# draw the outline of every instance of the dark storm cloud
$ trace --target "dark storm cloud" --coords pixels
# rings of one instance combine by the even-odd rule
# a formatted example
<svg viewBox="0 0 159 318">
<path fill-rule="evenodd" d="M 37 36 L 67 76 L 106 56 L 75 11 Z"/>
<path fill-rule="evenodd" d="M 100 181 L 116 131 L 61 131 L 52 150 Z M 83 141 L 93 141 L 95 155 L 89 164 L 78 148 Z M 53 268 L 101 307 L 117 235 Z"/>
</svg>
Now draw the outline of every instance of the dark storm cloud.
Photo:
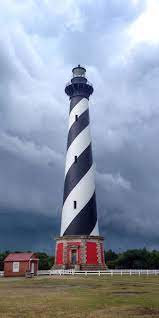
<svg viewBox="0 0 159 318">
<path fill-rule="evenodd" d="M 1 222 L 0 247 L 10 249 L 44 249 L 50 251 L 50 242 L 48 237 L 58 234 L 62 202 L 63 183 L 69 102 L 64 94 L 65 83 L 70 79 L 72 66 L 80 63 L 87 67 L 89 80 L 93 82 L 95 91 L 90 103 L 94 156 L 96 167 L 97 194 L 101 233 L 106 237 L 106 246 L 122 249 L 137 246 L 158 247 L 158 233 L 159 187 L 158 183 L 159 171 L 157 138 L 159 131 L 158 89 L 159 75 L 159 44 L 143 43 L 132 45 L 129 30 L 132 25 L 145 10 L 146 1 L 121 1 L 117 0 L 83 1 L 40 1 L 30 0 L 26 2 L 5 0 L 0 3 L 1 26 L 0 37 L 0 102 L 0 214 Z M 10 233 L 6 240 L 3 233 Z"/>
<path fill-rule="evenodd" d="M 158 246 L 158 230 L 159 224 L 158 219 L 159 191 L 158 180 L 159 162 L 158 164 L 159 149 L 157 145 L 157 138 L 159 131 L 159 110 L 157 106 L 158 95 L 157 90 L 157 85 L 159 78 L 157 52 L 159 48 L 153 47 L 150 48 L 144 45 L 132 55 L 130 63 L 126 63 L 126 73 L 122 79 L 117 78 L 122 74 L 117 74 L 113 82 L 115 92 L 115 99 L 118 99 L 118 103 L 114 102 L 113 106 L 114 110 L 110 110 L 109 106 L 105 105 L 109 111 L 101 132 L 105 141 L 103 147 L 96 142 L 96 147 L 95 151 L 96 159 L 100 172 L 97 176 L 98 184 L 98 197 L 102 212 L 101 217 L 103 221 L 103 231 L 109 234 L 109 243 L 111 246 L 112 237 L 120 237 L 122 246 L 144 245 L 151 248 Z M 124 84 L 124 98 L 123 98 L 122 86 Z M 116 117 L 110 113 L 116 111 Z M 113 103 L 113 94 L 110 99 Z M 105 162 L 103 159 L 105 154 Z M 116 84 L 117 80 L 118 86 Z"/>
<path fill-rule="evenodd" d="M 1 215 L 0 232 L 0 241 L 1 245 L 0 246 L 1 250 L 28 251 L 28 250 L 35 251 L 47 251 L 50 255 L 54 253 L 54 239 L 58 234 L 57 230 L 60 225 L 57 219 L 51 216 L 40 214 L 36 214 L 29 210 L 24 210 L 8 209 L 3 206 L 0 210 Z"/>
<path fill-rule="evenodd" d="M 1 204 L 11 207 L 16 208 L 26 209 L 30 209 L 36 212 L 40 212 L 46 214 L 51 214 L 52 210 L 54 210 L 54 215 L 57 215 L 57 208 L 60 204 L 60 192 L 62 177 L 62 170 L 59 162 L 54 163 L 54 157 L 49 159 L 49 154 L 46 148 L 44 149 L 45 153 L 44 158 L 41 151 L 41 153 L 34 153 L 34 156 L 31 157 L 30 158 L 26 152 L 31 150 L 29 148 L 15 149 L 12 152 L 11 145 L 8 151 L 0 147 L 1 154 L 0 158 L 1 174 Z M 56 196 L 52 196 L 55 190 L 55 184 L 56 186 Z M 16 143 L 12 146 L 16 147 Z M 59 159 L 57 156 L 57 162 Z"/>
</svg>

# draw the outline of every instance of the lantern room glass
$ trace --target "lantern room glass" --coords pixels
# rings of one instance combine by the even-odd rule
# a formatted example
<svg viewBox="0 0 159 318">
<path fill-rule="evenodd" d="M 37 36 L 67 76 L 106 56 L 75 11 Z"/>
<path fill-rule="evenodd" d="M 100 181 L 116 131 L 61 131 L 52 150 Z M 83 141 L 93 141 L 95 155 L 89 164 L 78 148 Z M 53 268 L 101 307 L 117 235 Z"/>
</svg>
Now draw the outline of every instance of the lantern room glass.
<svg viewBox="0 0 159 318">
<path fill-rule="evenodd" d="M 84 68 L 79 65 L 77 66 L 79 67 L 75 67 L 72 71 L 73 73 L 73 77 L 85 77 L 86 70 L 84 69 L 86 68 Z"/>
</svg>

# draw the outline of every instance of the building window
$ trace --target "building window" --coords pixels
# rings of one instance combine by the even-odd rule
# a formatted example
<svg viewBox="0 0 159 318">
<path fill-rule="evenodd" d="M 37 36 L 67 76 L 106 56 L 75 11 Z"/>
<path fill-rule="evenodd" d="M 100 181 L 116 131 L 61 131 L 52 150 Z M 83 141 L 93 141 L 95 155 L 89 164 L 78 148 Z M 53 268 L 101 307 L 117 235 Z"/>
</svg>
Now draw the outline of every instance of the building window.
<svg viewBox="0 0 159 318">
<path fill-rule="evenodd" d="M 20 266 L 19 262 L 13 262 L 13 272 L 19 272 L 19 268 Z"/>
<path fill-rule="evenodd" d="M 77 156 L 74 157 L 74 162 L 77 163 Z"/>
<path fill-rule="evenodd" d="M 78 208 L 77 207 L 77 201 L 74 201 L 74 209 Z"/>
<path fill-rule="evenodd" d="M 75 121 L 78 121 L 78 115 L 75 115 Z"/>
</svg>

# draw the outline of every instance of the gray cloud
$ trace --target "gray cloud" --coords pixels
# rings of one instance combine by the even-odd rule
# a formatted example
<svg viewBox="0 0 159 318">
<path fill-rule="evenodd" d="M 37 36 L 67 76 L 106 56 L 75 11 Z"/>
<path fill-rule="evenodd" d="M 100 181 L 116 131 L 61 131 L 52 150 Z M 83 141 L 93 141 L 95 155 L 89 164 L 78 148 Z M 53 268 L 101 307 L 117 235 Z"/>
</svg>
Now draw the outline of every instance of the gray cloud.
<svg viewBox="0 0 159 318">
<path fill-rule="evenodd" d="M 106 246 L 117 249 L 137 246 L 158 247 L 158 215 L 159 201 L 158 196 L 159 188 L 158 184 L 159 168 L 158 158 L 159 154 L 157 139 L 159 131 L 158 89 L 159 71 L 159 44 L 141 43 L 132 47 L 130 37 L 128 32 L 129 28 L 145 9 L 146 1 L 136 4 L 132 1 L 103 1 L 62 1 L 52 5 L 52 1 L 39 1 L 31 0 L 26 3 L 19 1 L 2 0 L 0 6 L 1 23 L 0 40 L 1 49 L 0 54 L 0 168 L 0 208 L 1 227 L 7 229 L 12 228 L 11 232 L 15 233 L 16 225 L 14 221 L 16 211 L 25 217 L 20 219 L 21 229 L 14 238 L 15 250 L 22 231 L 24 239 L 24 248 L 42 248 L 48 250 L 47 232 L 51 232 L 49 222 L 53 221 L 52 234 L 58 234 L 62 202 L 63 181 L 69 102 L 64 93 L 65 82 L 70 79 L 72 66 L 80 63 L 86 66 L 89 80 L 93 82 L 94 88 L 94 94 L 91 98 L 90 103 L 94 156 L 97 171 L 96 175 L 98 208 L 101 227 L 101 233 L 106 237 Z M 30 225 L 25 226 L 27 214 L 31 213 L 34 222 L 44 234 L 43 248 L 37 238 L 35 246 L 31 238 L 26 245 Z M 4 244 L 3 234 L 0 235 L 1 246 L 8 248 L 13 236 Z M 46 222 L 42 231 L 44 218 Z M 32 231 L 31 237 L 35 236 Z"/>
</svg>

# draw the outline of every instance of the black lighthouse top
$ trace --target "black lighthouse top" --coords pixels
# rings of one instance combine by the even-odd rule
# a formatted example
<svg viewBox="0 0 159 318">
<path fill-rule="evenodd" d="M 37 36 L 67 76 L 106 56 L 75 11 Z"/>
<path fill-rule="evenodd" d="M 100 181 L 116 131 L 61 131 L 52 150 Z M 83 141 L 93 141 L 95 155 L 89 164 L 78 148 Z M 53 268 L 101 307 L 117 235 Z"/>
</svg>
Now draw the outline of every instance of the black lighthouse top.
<svg viewBox="0 0 159 318">
<path fill-rule="evenodd" d="M 67 84 L 65 88 L 65 92 L 70 98 L 78 96 L 84 97 L 88 99 L 89 99 L 89 97 L 93 92 L 93 87 L 91 83 L 89 82 L 85 76 L 86 70 L 85 68 L 78 65 L 78 66 L 72 69 L 73 76 L 70 82 L 68 83 Z"/>
</svg>

